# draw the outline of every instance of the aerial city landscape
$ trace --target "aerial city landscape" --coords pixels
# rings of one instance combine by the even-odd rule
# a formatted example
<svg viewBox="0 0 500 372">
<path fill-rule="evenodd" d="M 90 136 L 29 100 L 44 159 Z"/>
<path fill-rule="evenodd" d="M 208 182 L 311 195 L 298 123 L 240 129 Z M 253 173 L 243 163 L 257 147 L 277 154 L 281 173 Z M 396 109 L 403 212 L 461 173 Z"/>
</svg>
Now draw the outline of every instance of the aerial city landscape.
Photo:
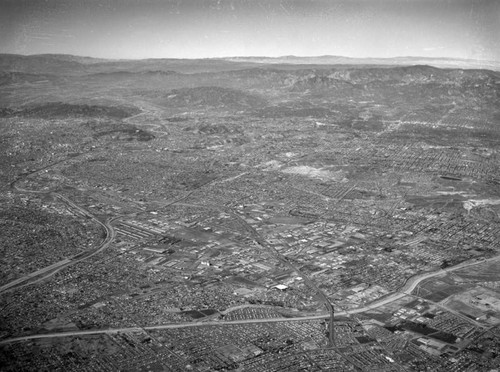
<svg viewBox="0 0 500 372">
<path fill-rule="evenodd" d="M 500 98 L 500 73 L 494 69 L 465 69 L 445 60 L 351 60 L 334 57 L 304 60 L 291 57 L 277 58 L 107 60 L 61 55 L 5 55 L 0 56 L 0 161 L 0 308 L 0 363 L 2 370 L 141 371 L 497 371 L 500 364 Z"/>
<path fill-rule="evenodd" d="M 500 37 L 500 0 L 0 0 L 0 372 L 34 371 L 95 372 L 300 372 L 500 372 Z"/>
</svg>

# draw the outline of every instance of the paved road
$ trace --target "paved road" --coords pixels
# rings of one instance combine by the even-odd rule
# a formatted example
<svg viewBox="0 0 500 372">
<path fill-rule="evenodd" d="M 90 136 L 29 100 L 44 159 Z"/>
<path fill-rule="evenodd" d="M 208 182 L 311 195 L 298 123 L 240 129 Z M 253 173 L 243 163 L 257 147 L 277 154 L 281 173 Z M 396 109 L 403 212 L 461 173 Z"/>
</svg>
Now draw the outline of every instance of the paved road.
<svg viewBox="0 0 500 372">
<path fill-rule="evenodd" d="M 434 272 L 419 274 L 409 278 L 405 284 L 400 290 L 381 299 L 373 302 L 363 307 L 347 311 L 350 314 L 361 313 L 371 309 L 377 308 L 400 299 L 411 294 L 414 289 L 423 281 L 436 276 L 442 276 L 450 272 L 456 271 L 465 268 L 489 262 L 500 261 L 500 256 L 496 256 L 485 260 L 476 260 L 462 263 L 458 265 L 439 270 Z"/>
<path fill-rule="evenodd" d="M 60 194 L 52 192 L 50 194 L 59 199 L 68 205 L 94 221 L 103 227 L 106 232 L 106 236 L 104 240 L 98 248 L 87 252 L 78 254 L 72 258 L 68 258 L 34 272 L 26 275 L 0 287 L 0 293 L 16 289 L 39 282 L 55 274 L 65 268 L 85 260 L 101 252 L 108 247 L 115 237 L 116 233 L 110 223 L 117 218 L 109 219 L 103 223 L 88 211 L 80 207 L 64 196 Z M 27 192 L 39 192 L 21 189 L 14 184 L 13 186 L 20 191 Z"/>
<path fill-rule="evenodd" d="M 65 259 L 56 263 L 20 278 L 17 279 L 1 287 L 0 288 L 0 293 L 20 288 L 28 285 L 32 285 L 46 279 L 67 267 L 88 259 L 93 256 L 101 252 L 108 247 L 115 238 L 116 234 L 113 228 L 110 224 L 113 220 L 109 219 L 104 224 L 99 222 L 106 230 L 107 235 L 105 239 L 99 247 L 95 250 L 89 251 L 84 254 L 77 254 L 74 259 Z"/>
<path fill-rule="evenodd" d="M 333 324 L 334 312 L 334 308 L 329 299 L 322 290 L 318 288 L 314 282 L 306 275 L 299 270 L 290 260 L 279 253 L 275 248 L 270 246 L 266 242 L 265 246 L 259 243 L 258 244 L 272 254 L 276 258 L 282 262 L 303 278 L 308 287 L 318 295 L 328 310 L 330 315 L 329 330 L 329 345 L 332 346 L 334 345 L 334 328 Z"/>
<path fill-rule="evenodd" d="M 321 315 L 290 318 L 280 318 L 258 319 L 230 321 L 216 321 L 202 322 L 176 323 L 152 326 L 138 327 L 128 327 L 108 329 L 102 329 L 83 331 L 59 332 L 24 336 L 1 340 L 0 345 L 20 341 L 34 339 L 62 337 L 95 334 L 110 334 L 122 332 L 141 332 L 145 330 L 156 330 L 195 327 L 214 326 L 221 326 L 235 324 L 247 324 L 300 321 L 311 320 L 322 320 L 331 319 L 330 314 L 319 314 Z M 486 260 L 478 260 L 470 262 L 465 262 L 461 264 L 431 273 L 417 275 L 409 279 L 400 291 L 394 293 L 382 299 L 367 305 L 360 308 L 344 311 L 339 311 L 334 314 L 337 316 L 345 316 L 360 313 L 380 307 L 402 298 L 410 294 L 416 287 L 421 282 L 432 277 L 443 275 L 447 273 L 488 262 L 500 261 L 500 255 Z"/>
<path fill-rule="evenodd" d="M 7 290 L 7 289 L 16 287 L 32 278 L 34 278 L 44 274 L 58 268 L 59 267 L 71 261 L 70 259 L 65 259 L 63 260 L 55 263 L 51 265 L 34 272 L 28 274 L 22 277 L 10 282 L 7 284 L 0 287 L 0 293 Z"/>
<path fill-rule="evenodd" d="M 139 327 L 130 327 L 107 329 L 103 329 L 83 331 L 58 332 L 54 333 L 41 334 L 24 336 L 2 340 L 0 341 L 0 345 L 24 340 L 52 338 L 84 335 L 105 334 L 111 334 L 123 332 L 142 332 L 145 330 L 152 330 L 171 329 L 197 327 L 216 326 L 225 325 L 246 324 L 269 323 L 291 321 L 317 320 L 328 319 L 330 315 L 319 315 L 300 318 L 280 318 L 260 319 L 225 321 L 195 322 L 185 323 L 175 323 L 162 325 Z"/>
<path fill-rule="evenodd" d="M 94 330 L 84 331 L 62 332 L 26 336 L 8 339 L 0 341 L 1 344 L 30 339 L 73 336 L 91 334 L 100 334 L 149 330 L 234 324 L 245 324 L 329 319 L 330 323 L 330 329 L 333 330 L 334 309 L 327 296 L 316 286 L 314 282 L 305 275 L 290 261 L 267 243 L 258 232 L 236 213 L 224 206 L 188 204 L 179 202 L 188 197 L 192 192 L 177 199 L 168 204 L 178 204 L 206 208 L 212 208 L 225 211 L 234 216 L 253 237 L 258 245 L 303 277 L 306 284 L 320 296 L 328 310 L 330 314 L 292 318 L 280 318 L 227 321 L 214 321 L 179 323 L 152 326 Z M 110 219 L 103 223 L 90 213 L 59 193 L 51 193 L 51 194 L 101 225 L 106 230 L 106 237 L 100 247 L 83 255 L 78 255 L 78 259 L 68 259 L 64 260 L 0 287 L 0 292 L 3 292 L 41 281 L 66 267 L 85 260 L 106 249 L 115 237 L 115 232 L 110 223 L 115 219 Z M 410 294 L 424 280 L 437 276 L 445 275 L 446 273 L 488 262 L 500 260 L 500 255 L 486 260 L 476 260 L 433 272 L 421 274 L 409 278 L 400 290 L 368 305 L 355 309 L 338 312 L 334 315 L 342 316 L 360 313 L 377 308 L 398 300 Z M 38 191 L 26 190 L 16 186 L 16 182 L 23 178 L 20 178 L 11 184 L 16 189 L 23 192 L 44 193 Z M 333 344 L 333 332 L 330 331 L 330 343 Z"/>
<path fill-rule="evenodd" d="M 266 240 L 249 224 L 238 214 L 233 211 L 232 209 L 225 206 L 211 205 L 202 205 L 186 203 L 179 203 L 179 205 L 183 205 L 202 208 L 210 208 L 223 211 L 233 216 L 252 237 L 255 243 L 264 251 L 288 267 L 303 279 L 306 284 L 314 293 L 318 295 L 330 313 L 329 336 L 329 344 L 333 347 L 334 341 L 333 326 L 334 308 L 328 297 L 325 294 L 307 275 L 301 272 L 299 268 L 295 266 L 291 260 L 284 256 L 277 250 L 268 244 Z"/>
</svg>

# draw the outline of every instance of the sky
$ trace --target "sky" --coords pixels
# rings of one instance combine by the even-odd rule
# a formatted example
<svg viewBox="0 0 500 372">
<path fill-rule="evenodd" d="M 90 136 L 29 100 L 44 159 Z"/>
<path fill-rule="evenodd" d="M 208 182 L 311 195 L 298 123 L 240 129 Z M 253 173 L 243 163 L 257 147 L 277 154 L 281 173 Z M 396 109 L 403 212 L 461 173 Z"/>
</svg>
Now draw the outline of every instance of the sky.
<svg viewBox="0 0 500 372">
<path fill-rule="evenodd" d="M 383 58 L 405 56 L 462 58 L 480 60 L 500 61 L 500 0 L 0 0 L 0 53 L 34 54 L 49 53 L 60 53 L 105 58 L 203 58 L 245 56 L 264 56 L 273 57 L 289 55 L 302 56 L 333 55 L 351 57 L 372 57 Z"/>
</svg>

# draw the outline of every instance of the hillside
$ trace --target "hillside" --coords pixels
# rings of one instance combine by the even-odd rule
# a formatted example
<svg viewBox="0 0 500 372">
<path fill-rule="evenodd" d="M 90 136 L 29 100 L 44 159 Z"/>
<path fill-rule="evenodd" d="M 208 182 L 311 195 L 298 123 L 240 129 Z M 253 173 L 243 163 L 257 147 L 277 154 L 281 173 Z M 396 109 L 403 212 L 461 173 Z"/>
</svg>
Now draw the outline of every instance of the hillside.
<svg viewBox="0 0 500 372">
<path fill-rule="evenodd" d="M 172 90 L 166 98 L 165 102 L 167 106 L 173 105 L 176 107 L 184 107 L 188 108 L 201 107 L 209 107 L 222 109 L 226 108 L 239 110 L 240 109 L 247 109 L 260 106 L 266 103 L 264 99 L 256 95 L 249 94 L 240 90 L 211 86 L 200 86 L 202 87 L 176 89 Z"/>
<path fill-rule="evenodd" d="M 131 116 L 140 112 L 138 109 L 130 107 L 114 107 L 98 105 L 85 105 L 71 104 L 59 102 L 49 102 L 49 103 L 27 107 L 20 109 L 0 109 L 4 117 L 16 117 L 14 116 L 24 117 L 50 119 L 75 118 L 79 118 L 83 117 L 88 118 L 98 118 L 105 117 L 118 119 L 122 119 Z"/>
</svg>

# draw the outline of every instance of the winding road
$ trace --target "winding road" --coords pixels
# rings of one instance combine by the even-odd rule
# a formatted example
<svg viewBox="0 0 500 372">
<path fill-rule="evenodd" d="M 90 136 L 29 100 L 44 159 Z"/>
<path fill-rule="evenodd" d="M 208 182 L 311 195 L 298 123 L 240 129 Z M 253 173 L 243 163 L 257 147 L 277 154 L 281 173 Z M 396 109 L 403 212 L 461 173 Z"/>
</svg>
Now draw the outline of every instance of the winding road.
<svg viewBox="0 0 500 372">
<path fill-rule="evenodd" d="M 11 187 L 20 192 L 26 193 L 45 194 L 49 194 L 63 202 L 69 207 L 79 212 L 83 215 L 91 219 L 98 224 L 105 230 L 106 234 L 105 238 L 101 244 L 95 249 L 80 253 L 71 258 L 67 258 L 53 264 L 14 280 L 0 287 L 0 293 L 9 291 L 37 283 L 48 278 L 65 268 L 83 261 L 101 252 L 107 248 L 115 238 L 116 233 L 111 224 L 115 220 L 120 217 L 115 217 L 102 222 L 92 214 L 76 204 L 66 197 L 56 192 L 30 190 L 19 187 L 17 183 L 29 175 L 42 171 L 62 162 L 58 162 L 24 175 L 20 177 L 11 183 Z"/>
<path fill-rule="evenodd" d="M 46 279 L 67 267 L 78 263 L 88 259 L 93 256 L 101 252 L 107 248 L 115 238 L 116 233 L 111 224 L 111 222 L 117 219 L 117 218 L 108 219 L 103 223 L 87 211 L 77 206 L 64 196 L 56 193 L 51 194 L 76 208 L 92 219 L 104 228 L 106 232 L 106 236 L 104 240 L 98 248 L 86 252 L 80 253 L 70 258 L 65 259 L 34 272 L 26 275 L 0 287 L 0 293 L 20 288 L 25 286 L 34 284 Z"/>
</svg>

